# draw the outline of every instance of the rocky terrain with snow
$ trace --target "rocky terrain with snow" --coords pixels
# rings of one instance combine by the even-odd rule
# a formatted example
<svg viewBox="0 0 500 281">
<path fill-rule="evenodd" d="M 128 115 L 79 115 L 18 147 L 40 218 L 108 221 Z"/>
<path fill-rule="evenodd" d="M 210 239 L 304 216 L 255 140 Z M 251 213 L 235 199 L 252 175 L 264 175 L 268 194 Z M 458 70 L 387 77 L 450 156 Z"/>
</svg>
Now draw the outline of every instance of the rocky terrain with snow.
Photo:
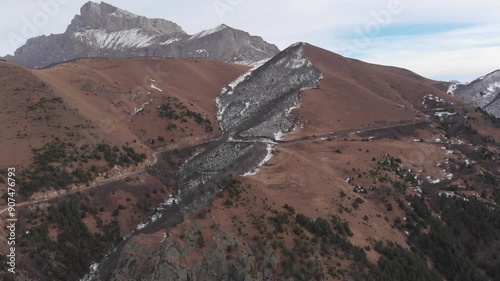
<svg viewBox="0 0 500 281">
<path fill-rule="evenodd" d="M 477 79 L 469 83 L 456 83 L 450 86 L 448 91 L 451 95 L 455 96 L 480 107 L 484 110 L 496 117 L 500 117 L 500 69 Z"/>
<path fill-rule="evenodd" d="M 271 57 L 280 51 L 277 47 L 264 41 L 261 37 L 251 35 L 246 32 L 232 28 L 223 24 L 209 30 L 190 36 L 178 24 L 162 19 L 150 19 L 142 16 L 136 15 L 103 2 L 99 3 L 89 2 L 82 6 L 80 15 L 76 15 L 64 33 L 37 37 L 28 40 L 25 45 L 16 50 L 13 56 L 9 55 L 4 59 L 32 68 L 42 68 L 52 64 L 85 57 L 115 57 L 122 58 L 150 56 L 184 58 L 211 58 L 216 60 L 246 64 L 251 64 Z"/>
<path fill-rule="evenodd" d="M 303 55 L 302 43 L 299 43 L 279 54 L 261 67 L 252 72 L 250 76 L 245 78 L 236 85 L 230 85 L 225 88 L 218 99 L 219 110 L 218 117 L 221 127 L 225 132 L 234 131 L 234 138 L 257 137 L 263 137 L 274 141 L 280 138 L 282 134 L 287 132 L 292 125 L 289 119 L 290 110 L 299 105 L 299 90 L 317 87 L 321 74 Z"/>
<path fill-rule="evenodd" d="M 238 173 L 242 174 L 253 171 L 269 159 L 272 148 L 272 144 L 276 137 L 288 132 L 292 128 L 293 124 L 290 119 L 290 111 L 299 105 L 299 92 L 304 89 L 315 87 L 322 75 L 307 59 L 302 56 L 302 44 L 297 44 L 288 48 L 277 56 L 242 79 L 225 88 L 218 99 L 218 120 L 224 134 L 213 146 L 186 162 L 179 172 L 179 195 L 181 202 L 185 196 L 196 198 L 204 205 L 210 197 L 204 198 L 198 195 L 192 197 L 192 193 L 198 193 L 206 183 L 230 174 Z M 220 182 L 213 184 L 215 189 Z"/>
<path fill-rule="evenodd" d="M 175 200 L 175 205 L 167 204 L 166 208 L 160 211 L 150 224 L 141 228 L 135 235 L 157 231 L 181 216 L 187 215 L 209 205 L 231 174 L 251 174 L 272 157 L 272 143 L 277 136 L 281 136 L 289 131 L 293 125 L 290 119 L 291 110 L 300 105 L 299 94 L 301 90 L 317 87 L 322 75 L 303 54 L 303 42 L 290 47 L 263 65 L 243 76 L 224 88 L 217 100 L 218 106 L 218 120 L 223 132 L 222 136 L 183 164 L 178 173 L 178 193 Z M 165 265 L 156 269 L 151 280 L 161 280 L 168 275 L 171 280 L 203 280 L 204 275 L 215 274 L 214 278 L 219 279 L 226 275 L 235 276 L 233 280 L 247 280 L 250 276 L 244 272 L 248 271 L 250 262 L 242 258 L 229 263 L 223 258 L 223 251 L 232 241 L 226 241 L 226 246 L 213 245 L 214 251 L 205 263 L 199 264 L 189 272 L 184 272 L 168 261 L 172 258 L 172 251 L 188 252 L 166 237 L 164 248 L 158 262 Z M 122 280 L 121 274 L 128 276 L 135 274 L 123 268 L 115 270 L 116 263 L 121 264 L 135 263 L 135 256 L 121 255 L 119 263 L 115 255 L 105 261 L 100 272 L 96 272 L 94 276 L 88 276 L 89 280 L 100 278 L 110 279 L 110 271 L 116 272 L 112 280 Z M 222 232 L 215 235 L 223 236 Z M 267 275 L 273 274 L 270 270 Z"/>
</svg>

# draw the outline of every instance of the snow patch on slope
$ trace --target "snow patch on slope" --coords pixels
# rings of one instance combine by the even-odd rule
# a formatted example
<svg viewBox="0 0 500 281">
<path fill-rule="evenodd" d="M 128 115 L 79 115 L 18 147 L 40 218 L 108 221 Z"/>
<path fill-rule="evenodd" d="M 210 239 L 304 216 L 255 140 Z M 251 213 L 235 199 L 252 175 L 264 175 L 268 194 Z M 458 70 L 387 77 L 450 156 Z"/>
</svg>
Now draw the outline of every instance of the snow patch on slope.
<svg viewBox="0 0 500 281">
<path fill-rule="evenodd" d="M 217 116 L 217 120 L 219 124 L 222 119 L 222 116 L 225 111 L 229 105 L 229 104 L 225 106 L 221 106 L 220 101 L 220 96 L 224 94 L 227 95 L 231 95 L 234 93 L 234 89 L 241 83 L 246 79 L 251 76 L 252 73 L 258 68 L 264 64 L 269 60 L 267 59 L 254 63 L 254 67 L 223 88 L 220 95 L 216 98 L 216 104 L 218 109 Z M 245 103 L 245 110 L 249 108 L 250 103 Z"/>
<path fill-rule="evenodd" d="M 457 114 L 456 113 L 444 112 L 436 112 L 434 115 L 441 118 L 449 116 L 453 116 Z"/>
<path fill-rule="evenodd" d="M 250 176 L 255 175 L 259 172 L 260 168 L 272 158 L 274 149 L 272 144 L 268 143 L 267 146 L 267 153 L 263 160 L 258 164 L 256 169 L 252 171 L 250 171 L 244 174 L 243 176 Z"/>
<path fill-rule="evenodd" d="M 109 32 L 105 30 L 99 29 L 93 29 L 82 32 L 76 32 L 74 36 L 82 41 L 90 42 L 88 43 L 92 44 L 96 44 L 98 48 L 111 49 L 115 49 L 135 47 L 136 48 L 146 47 L 152 44 L 155 36 L 148 35 L 141 32 L 141 29 L 132 29 L 113 32 Z"/>
<path fill-rule="evenodd" d="M 194 35 L 187 39 L 189 40 L 198 39 L 206 36 L 223 30 L 227 28 L 227 26 L 223 24 L 212 29 L 206 30 L 201 32 Z"/>
<path fill-rule="evenodd" d="M 270 60 L 270 58 L 267 58 L 256 62 L 251 60 L 235 61 L 234 61 L 231 63 L 243 65 L 250 66 L 253 68 L 261 66 L 266 63 L 266 62 Z"/>
<path fill-rule="evenodd" d="M 84 276 L 80 281 L 88 281 L 95 280 L 96 276 L 97 275 L 95 275 L 98 269 L 99 265 L 98 263 L 92 263 L 90 267 L 89 273 Z"/>
<path fill-rule="evenodd" d="M 459 84 L 454 84 L 450 85 L 450 86 L 447 92 L 447 93 L 453 96 L 455 95 L 455 92 Z"/>
<path fill-rule="evenodd" d="M 141 106 L 134 108 L 134 110 L 131 114 L 131 118 L 132 117 L 136 115 L 141 112 L 143 112 L 146 106 L 152 103 L 154 99 L 152 97 L 150 100 L 142 104 Z"/>
<path fill-rule="evenodd" d="M 483 97 L 485 98 L 490 96 L 496 94 L 496 93 L 500 88 L 500 82 L 494 82 L 487 87 L 487 91 Z"/>
<path fill-rule="evenodd" d="M 118 17 L 130 17 L 134 18 L 139 16 L 137 15 L 132 13 L 125 10 L 119 9 L 116 10 L 116 11 L 110 14 L 109 15 L 109 16 Z"/>
<path fill-rule="evenodd" d="M 164 92 L 164 91 L 156 86 L 153 82 L 156 82 L 153 80 L 151 80 L 152 82 L 150 86 L 151 88 L 156 90 L 160 92 Z"/>
<path fill-rule="evenodd" d="M 173 44 L 171 43 L 177 42 L 181 40 L 180 38 L 170 38 L 172 39 L 168 39 L 167 41 L 160 43 L 160 45 L 166 45 Z"/>
</svg>

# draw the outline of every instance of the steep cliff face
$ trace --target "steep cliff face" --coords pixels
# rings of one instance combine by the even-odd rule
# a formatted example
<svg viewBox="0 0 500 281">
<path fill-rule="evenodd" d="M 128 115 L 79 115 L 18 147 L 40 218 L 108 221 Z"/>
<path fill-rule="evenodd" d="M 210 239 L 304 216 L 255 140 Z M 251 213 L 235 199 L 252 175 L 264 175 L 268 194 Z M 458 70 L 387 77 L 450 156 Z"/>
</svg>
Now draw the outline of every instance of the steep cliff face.
<svg viewBox="0 0 500 281">
<path fill-rule="evenodd" d="M 475 80 L 469 83 L 462 84 L 460 83 L 451 85 L 448 91 L 448 93 L 480 107 L 497 118 L 500 118 L 500 69 Z"/>
<path fill-rule="evenodd" d="M 11 56 L 6 56 L 7 60 L 32 68 L 41 68 L 56 63 L 84 57 L 118 57 L 122 58 L 148 56 L 187 58 L 194 57 L 211 58 L 217 60 L 250 64 L 271 57 L 280 51 L 277 47 L 266 42 L 261 38 L 224 25 L 189 36 L 178 24 L 162 19 L 152 19 L 136 15 L 103 2 L 99 3 L 89 2 L 82 6 L 80 15 L 76 15 L 64 33 L 38 37 L 30 39 Z"/>
</svg>

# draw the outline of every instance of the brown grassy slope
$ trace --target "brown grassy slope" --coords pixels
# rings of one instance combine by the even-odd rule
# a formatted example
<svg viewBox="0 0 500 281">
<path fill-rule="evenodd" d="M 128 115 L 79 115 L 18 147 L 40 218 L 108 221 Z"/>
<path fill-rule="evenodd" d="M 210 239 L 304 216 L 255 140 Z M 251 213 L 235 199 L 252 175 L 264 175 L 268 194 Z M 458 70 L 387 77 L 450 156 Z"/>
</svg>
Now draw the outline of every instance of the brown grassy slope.
<svg viewBox="0 0 500 281">
<path fill-rule="evenodd" d="M 105 138 L 114 141 L 132 141 L 137 138 L 138 143 L 147 143 L 149 139 L 153 139 L 159 136 L 164 136 L 167 141 L 178 142 L 182 139 L 191 139 L 195 141 L 205 137 L 212 137 L 218 133 L 218 127 L 215 121 L 216 106 L 214 100 L 219 93 L 223 86 L 236 78 L 249 68 L 242 66 L 223 63 L 210 60 L 186 60 L 150 58 L 146 59 L 85 59 L 79 60 L 74 63 L 62 64 L 36 73 L 60 91 L 61 95 L 72 105 L 79 108 L 82 114 L 97 123 L 101 124 Z M 164 119 L 158 117 L 157 107 L 164 102 L 167 96 L 176 98 L 191 111 L 199 113 L 205 118 L 210 119 L 215 131 L 208 136 L 205 132 L 203 126 L 198 126 L 192 119 L 185 122 L 175 122 Z M 169 123 L 176 123 L 178 128 L 167 132 L 166 128 Z M 134 109 L 145 106 L 143 112 L 133 116 Z"/>
<path fill-rule="evenodd" d="M 0 62 L 0 121 L 0 152 L 2 156 L 0 166 L 27 166 L 32 155 L 31 148 L 38 148 L 58 137 L 62 140 L 79 144 L 107 142 L 118 146 L 128 144 L 142 152 L 147 152 L 151 148 L 172 144 L 191 143 L 216 136 L 220 132 L 215 120 L 216 107 L 214 100 L 224 85 L 233 80 L 246 71 L 249 67 L 224 63 L 208 60 L 186 60 L 150 58 L 146 59 L 84 59 L 56 65 L 44 70 L 29 70 L 13 64 Z M 185 123 L 181 120 L 169 120 L 158 116 L 157 106 L 165 102 L 166 97 L 176 98 L 179 104 L 211 121 L 214 130 L 207 135 L 204 125 L 197 124 L 193 118 L 186 118 Z M 163 136 L 166 141 L 151 144 L 147 141 Z M 144 106 L 144 111 L 132 116 L 135 109 Z M 169 123 L 175 124 L 178 129 L 166 130 Z"/>
<path fill-rule="evenodd" d="M 324 77 L 320 82 L 320 89 L 308 90 L 303 92 L 303 101 L 301 106 L 296 112 L 300 117 L 305 126 L 298 135 L 322 134 L 337 131 L 356 128 L 376 122 L 390 122 L 416 120 L 423 118 L 419 113 L 421 109 L 423 97 L 430 94 L 458 103 L 462 102 L 433 87 L 437 82 L 422 77 L 408 70 L 392 67 L 376 65 L 346 58 L 311 45 L 304 45 L 304 54 L 322 73 Z"/>
<path fill-rule="evenodd" d="M 93 124 L 71 107 L 63 100 L 59 99 L 59 95 L 42 80 L 37 77 L 29 70 L 23 67 L 9 63 L 0 62 L 0 161 L 0 167 L 12 166 L 17 168 L 28 165 L 32 154 L 31 149 L 40 147 L 57 137 L 64 141 L 73 142 L 85 141 L 84 130 L 86 135 L 97 134 L 96 130 L 92 128 Z"/>
</svg>

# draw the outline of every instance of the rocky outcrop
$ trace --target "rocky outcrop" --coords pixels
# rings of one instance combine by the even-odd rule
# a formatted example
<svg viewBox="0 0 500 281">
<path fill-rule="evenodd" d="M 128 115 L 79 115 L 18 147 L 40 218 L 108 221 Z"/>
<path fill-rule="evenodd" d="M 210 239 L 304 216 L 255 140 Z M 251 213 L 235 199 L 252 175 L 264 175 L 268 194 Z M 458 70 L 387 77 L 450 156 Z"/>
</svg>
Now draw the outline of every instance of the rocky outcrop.
<svg viewBox="0 0 500 281">
<path fill-rule="evenodd" d="M 178 25 L 170 21 L 162 19 L 151 19 L 128 12 L 103 2 L 99 3 L 89 2 L 82 6 L 80 15 L 76 15 L 64 33 L 37 37 L 28 40 L 25 45 L 16 50 L 14 56 L 6 56 L 7 60 L 32 68 L 41 68 L 57 63 L 85 57 L 117 57 L 122 58 L 152 56 L 163 57 L 188 58 L 197 57 L 210 58 L 222 61 L 250 64 L 271 57 L 280 51 L 277 47 L 266 42 L 261 38 L 224 25 L 190 36 Z"/>
<path fill-rule="evenodd" d="M 481 108 L 495 117 L 500 118 L 500 69 L 477 79 L 469 83 L 458 83 L 454 84 L 449 88 L 448 93 L 464 100 Z"/>
<path fill-rule="evenodd" d="M 196 228 L 184 234 L 182 238 L 165 236 L 159 248 L 152 248 L 150 243 L 141 243 L 140 236 L 130 241 L 122 253 L 118 262 L 118 267 L 110 280 L 116 281 L 127 280 L 158 281 L 192 281 L 215 280 L 250 281 L 271 280 L 273 273 L 279 265 L 279 259 L 270 246 L 265 250 L 273 254 L 267 255 L 262 255 L 258 261 L 255 256 L 246 257 L 249 249 L 216 228 L 214 234 L 209 237 L 203 248 L 196 242 L 200 234 L 200 230 Z"/>
<path fill-rule="evenodd" d="M 138 29 L 151 34 L 171 35 L 180 34 L 187 35 L 182 28 L 175 23 L 162 19 L 151 19 L 141 16 L 136 15 L 103 2 L 99 4 L 94 2 L 88 2 L 82 6 L 80 15 L 76 15 L 68 27 L 66 31 L 70 33 L 84 32 L 88 30 L 104 30 L 108 32 L 115 32 L 125 30 Z"/>
</svg>

